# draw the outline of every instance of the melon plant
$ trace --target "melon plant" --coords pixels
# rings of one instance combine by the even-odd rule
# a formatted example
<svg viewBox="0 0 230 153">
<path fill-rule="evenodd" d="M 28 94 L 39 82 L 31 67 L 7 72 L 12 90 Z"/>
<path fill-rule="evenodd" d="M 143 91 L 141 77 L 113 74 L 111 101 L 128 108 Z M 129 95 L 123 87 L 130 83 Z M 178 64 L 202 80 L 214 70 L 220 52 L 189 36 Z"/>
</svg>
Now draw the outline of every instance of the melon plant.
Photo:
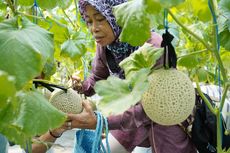
<svg viewBox="0 0 230 153">
<path fill-rule="evenodd" d="M 52 93 L 50 99 L 49 98 L 50 103 L 58 109 L 64 112 L 65 113 L 72 113 L 77 114 L 83 111 L 82 103 L 82 99 L 83 100 L 79 94 L 74 90 L 70 88 L 70 89 L 67 90 L 67 92 L 63 90 L 59 89 L 57 89 L 53 92 Z"/>
<path fill-rule="evenodd" d="M 150 85 L 147 91 L 143 95 L 142 100 L 142 104 L 145 112 L 150 119 L 155 122 L 162 125 L 173 125 L 178 124 L 184 121 L 192 112 L 193 108 L 195 104 L 195 91 L 192 83 L 188 77 L 184 73 L 179 71 L 175 69 L 161 69 L 153 71 L 149 76 L 148 79 Z"/>
</svg>

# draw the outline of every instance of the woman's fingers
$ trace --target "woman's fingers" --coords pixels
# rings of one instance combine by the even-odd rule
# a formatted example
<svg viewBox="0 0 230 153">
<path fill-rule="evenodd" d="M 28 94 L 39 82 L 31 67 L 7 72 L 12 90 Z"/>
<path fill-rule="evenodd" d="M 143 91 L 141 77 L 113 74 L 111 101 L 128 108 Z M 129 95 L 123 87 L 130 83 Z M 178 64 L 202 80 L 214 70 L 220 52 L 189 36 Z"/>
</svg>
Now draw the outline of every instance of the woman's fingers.
<svg viewBox="0 0 230 153">
<path fill-rule="evenodd" d="M 80 128 L 93 129 L 94 127 L 93 125 L 94 123 L 90 121 L 92 120 L 90 116 L 87 117 L 86 115 L 74 114 L 68 114 L 69 119 L 73 120 L 72 121 L 72 127 L 75 128 Z"/>
<path fill-rule="evenodd" d="M 85 110 L 83 110 L 89 113 L 93 114 L 93 110 L 92 106 L 88 100 L 84 100 L 82 103 L 83 107 Z"/>
<path fill-rule="evenodd" d="M 66 121 L 61 127 L 54 129 L 50 130 L 52 134 L 54 134 L 58 136 L 59 136 L 64 132 L 67 130 L 73 129 L 72 128 L 72 122 L 70 121 Z"/>
<path fill-rule="evenodd" d="M 72 86 L 74 90 L 81 92 L 82 88 L 81 78 L 75 75 L 73 75 L 71 79 L 72 81 Z"/>
<path fill-rule="evenodd" d="M 68 121 L 71 121 L 71 127 L 74 128 L 80 128 L 95 129 L 97 122 L 96 116 L 93 111 L 92 107 L 89 101 L 85 100 L 82 103 L 84 110 L 79 114 L 67 114 L 68 118 Z"/>
<path fill-rule="evenodd" d="M 72 129 L 73 128 L 72 125 L 72 121 L 66 121 L 64 124 L 65 129 L 68 130 Z"/>
<path fill-rule="evenodd" d="M 82 113 L 78 114 L 67 114 L 68 118 L 72 123 L 72 127 L 75 128 L 83 128 L 94 129 L 96 127 L 97 121 L 96 117 L 92 110 L 87 106 L 86 107 L 86 108 Z"/>
</svg>

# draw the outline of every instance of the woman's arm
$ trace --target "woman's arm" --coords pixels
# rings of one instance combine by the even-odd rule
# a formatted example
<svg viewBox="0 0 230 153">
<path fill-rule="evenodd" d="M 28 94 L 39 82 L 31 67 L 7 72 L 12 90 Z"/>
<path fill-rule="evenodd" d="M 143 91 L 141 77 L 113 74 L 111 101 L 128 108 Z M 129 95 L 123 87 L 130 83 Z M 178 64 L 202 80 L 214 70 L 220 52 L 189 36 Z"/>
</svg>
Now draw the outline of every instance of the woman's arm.
<svg viewBox="0 0 230 153">
<path fill-rule="evenodd" d="M 150 123 L 151 121 L 146 115 L 141 104 L 142 103 L 137 103 L 137 104 L 131 107 L 123 113 L 118 115 L 112 115 L 108 117 L 107 118 L 110 131 L 111 130 L 120 130 L 127 131 L 138 128 L 139 127 L 146 124 Z"/>
<path fill-rule="evenodd" d="M 153 46 L 157 48 L 161 48 L 161 43 L 163 39 L 162 40 L 162 36 L 155 32 L 151 32 L 151 38 L 146 42 L 152 44 Z"/>
<path fill-rule="evenodd" d="M 119 115 L 115 115 L 107 117 L 108 122 L 109 130 L 113 130 L 118 129 L 126 131 L 134 129 L 144 124 L 147 124 L 152 121 L 147 117 L 140 103 L 139 103 L 127 110 L 123 113 Z M 72 121 L 72 124 L 74 128 L 93 129 L 95 129 L 96 128 L 97 120 L 96 116 L 93 111 L 92 107 L 88 101 L 84 101 L 83 104 L 84 110 L 82 113 L 78 114 L 68 114 L 68 119 Z"/>
<path fill-rule="evenodd" d="M 92 70 L 90 75 L 86 80 L 82 82 L 82 85 L 79 92 L 82 93 L 83 93 L 87 96 L 92 96 L 94 93 L 95 95 L 94 86 L 96 82 L 96 81 L 106 79 L 109 75 L 109 71 L 105 61 L 106 61 L 105 53 L 105 49 L 99 46 L 97 46 L 96 54 L 93 61 L 92 66 Z M 77 88 L 73 88 L 76 89 L 77 91 Z"/>
<path fill-rule="evenodd" d="M 32 145 L 32 153 L 45 153 L 49 148 L 51 143 L 52 143 L 57 139 L 55 138 L 48 133 L 50 132 L 47 132 L 38 138 L 34 139 L 34 143 Z"/>
<path fill-rule="evenodd" d="M 32 145 L 32 153 L 44 153 L 50 148 L 57 138 L 59 138 L 62 134 L 64 132 L 67 130 L 69 130 L 73 128 L 69 126 L 69 121 L 66 121 L 61 127 L 53 130 L 51 130 L 47 132 L 39 137 L 34 139 L 34 141 Z"/>
</svg>

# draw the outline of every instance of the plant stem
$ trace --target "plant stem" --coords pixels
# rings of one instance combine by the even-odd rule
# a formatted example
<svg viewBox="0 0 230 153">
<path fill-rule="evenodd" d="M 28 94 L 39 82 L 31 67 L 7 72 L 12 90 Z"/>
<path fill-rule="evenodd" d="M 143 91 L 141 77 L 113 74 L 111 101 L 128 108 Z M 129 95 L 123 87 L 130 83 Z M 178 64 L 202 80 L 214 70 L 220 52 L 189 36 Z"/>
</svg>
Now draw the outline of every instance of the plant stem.
<svg viewBox="0 0 230 153">
<path fill-rule="evenodd" d="M 76 28 L 76 26 L 75 25 L 67 14 L 63 8 L 62 7 L 62 11 L 71 24 L 72 25 L 75 30 Z"/>
<path fill-rule="evenodd" d="M 40 17 L 28 14 L 22 12 L 18 12 L 18 13 L 28 17 L 34 18 L 42 20 L 45 20 L 44 17 Z"/>
<path fill-rule="evenodd" d="M 218 40 L 217 36 L 219 35 L 218 32 L 218 24 L 216 23 L 215 22 L 213 27 L 214 37 L 213 39 L 214 49 L 212 50 L 216 58 L 219 65 L 220 69 L 223 79 L 224 84 L 226 81 L 227 83 L 227 77 L 222 61 L 220 57 L 219 51 Z M 216 15 L 215 10 L 216 6 L 215 3 L 216 5 L 216 0 L 211 0 L 212 4 L 211 3 L 214 12 Z"/>
<path fill-rule="evenodd" d="M 17 13 L 15 9 L 14 5 L 11 0 L 6 0 L 7 3 L 12 11 L 15 16 Z"/>
<path fill-rule="evenodd" d="M 181 58 L 186 57 L 192 55 L 200 54 L 201 53 L 209 51 L 207 49 L 203 49 L 203 50 L 196 51 L 185 55 L 179 56 L 178 59 Z"/>
<path fill-rule="evenodd" d="M 228 85 L 224 88 L 223 93 L 221 100 L 220 107 L 219 106 L 220 110 L 222 110 L 222 109 L 224 105 L 224 104 L 227 94 L 229 87 L 229 85 Z"/>
<path fill-rule="evenodd" d="M 78 28 L 80 27 L 78 23 L 78 21 L 80 21 L 79 17 L 78 16 L 78 10 L 77 12 L 78 8 L 77 1 L 75 0 L 74 1 L 76 13 L 76 17 L 77 21 L 76 23 Z"/>
<path fill-rule="evenodd" d="M 14 0 L 14 6 L 15 10 L 17 10 L 18 2 L 18 0 Z"/>
<path fill-rule="evenodd" d="M 177 24 L 181 27 L 188 33 L 190 34 L 202 43 L 207 49 L 208 50 L 212 51 L 212 46 L 211 46 L 208 44 L 201 38 L 190 30 L 178 20 L 174 14 L 169 10 L 168 11 L 168 12 Z"/>
<path fill-rule="evenodd" d="M 216 119 L 217 123 L 216 128 L 217 126 L 217 153 L 221 153 L 222 151 L 222 135 L 221 132 L 222 134 L 221 125 L 222 127 L 221 122 L 221 118 L 220 114 L 221 116 L 219 108 L 217 108 L 216 115 Z"/>
<path fill-rule="evenodd" d="M 199 83 L 199 80 L 197 75 L 195 76 L 196 86 L 197 90 L 199 94 L 202 98 L 209 109 L 213 114 L 217 115 L 217 109 L 214 108 L 206 97 L 201 90 Z"/>
<path fill-rule="evenodd" d="M 213 30 L 214 36 L 213 41 L 214 47 L 213 51 L 219 65 L 218 65 L 220 69 L 223 79 L 224 93 L 222 98 L 221 96 L 221 100 L 219 108 L 217 108 L 217 112 L 216 117 L 217 121 L 216 125 L 217 129 L 217 153 L 221 153 L 222 151 L 222 127 L 221 114 L 220 114 L 224 105 L 225 100 L 228 88 L 228 86 L 224 84 L 228 81 L 227 78 L 224 67 L 222 61 L 220 57 L 219 51 L 220 47 L 219 44 L 219 40 L 218 35 L 219 37 L 218 28 L 217 18 L 216 14 L 217 2 L 216 0 L 210 0 L 208 1 L 210 10 L 212 14 L 213 20 Z M 218 76 L 219 78 L 222 76 Z M 219 73 L 218 75 L 220 75 Z M 219 94 L 221 94 L 220 92 Z"/>
</svg>

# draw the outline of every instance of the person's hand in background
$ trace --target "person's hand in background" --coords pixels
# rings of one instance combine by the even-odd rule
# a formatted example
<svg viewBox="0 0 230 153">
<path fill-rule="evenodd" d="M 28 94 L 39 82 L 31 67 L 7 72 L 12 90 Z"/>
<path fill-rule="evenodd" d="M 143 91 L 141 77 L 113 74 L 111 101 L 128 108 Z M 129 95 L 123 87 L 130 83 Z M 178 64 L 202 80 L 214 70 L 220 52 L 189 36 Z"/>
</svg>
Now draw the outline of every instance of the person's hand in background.
<svg viewBox="0 0 230 153">
<path fill-rule="evenodd" d="M 72 81 L 72 88 L 80 93 L 82 93 L 82 83 L 81 79 L 77 74 L 73 74 L 71 79 Z"/>
<path fill-rule="evenodd" d="M 83 113 L 77 114 L 67 114 L 69 122 L 70 120 L 72 124 L 72 128 L 77 128 L 90 129 L 94 129 L 96 128 L 97 120 L 96 116 L 93 110 L 91 103 L 88 101 L 86 100 L 82 102 L 84 109 L 82 112 Z"/>
</svg>

